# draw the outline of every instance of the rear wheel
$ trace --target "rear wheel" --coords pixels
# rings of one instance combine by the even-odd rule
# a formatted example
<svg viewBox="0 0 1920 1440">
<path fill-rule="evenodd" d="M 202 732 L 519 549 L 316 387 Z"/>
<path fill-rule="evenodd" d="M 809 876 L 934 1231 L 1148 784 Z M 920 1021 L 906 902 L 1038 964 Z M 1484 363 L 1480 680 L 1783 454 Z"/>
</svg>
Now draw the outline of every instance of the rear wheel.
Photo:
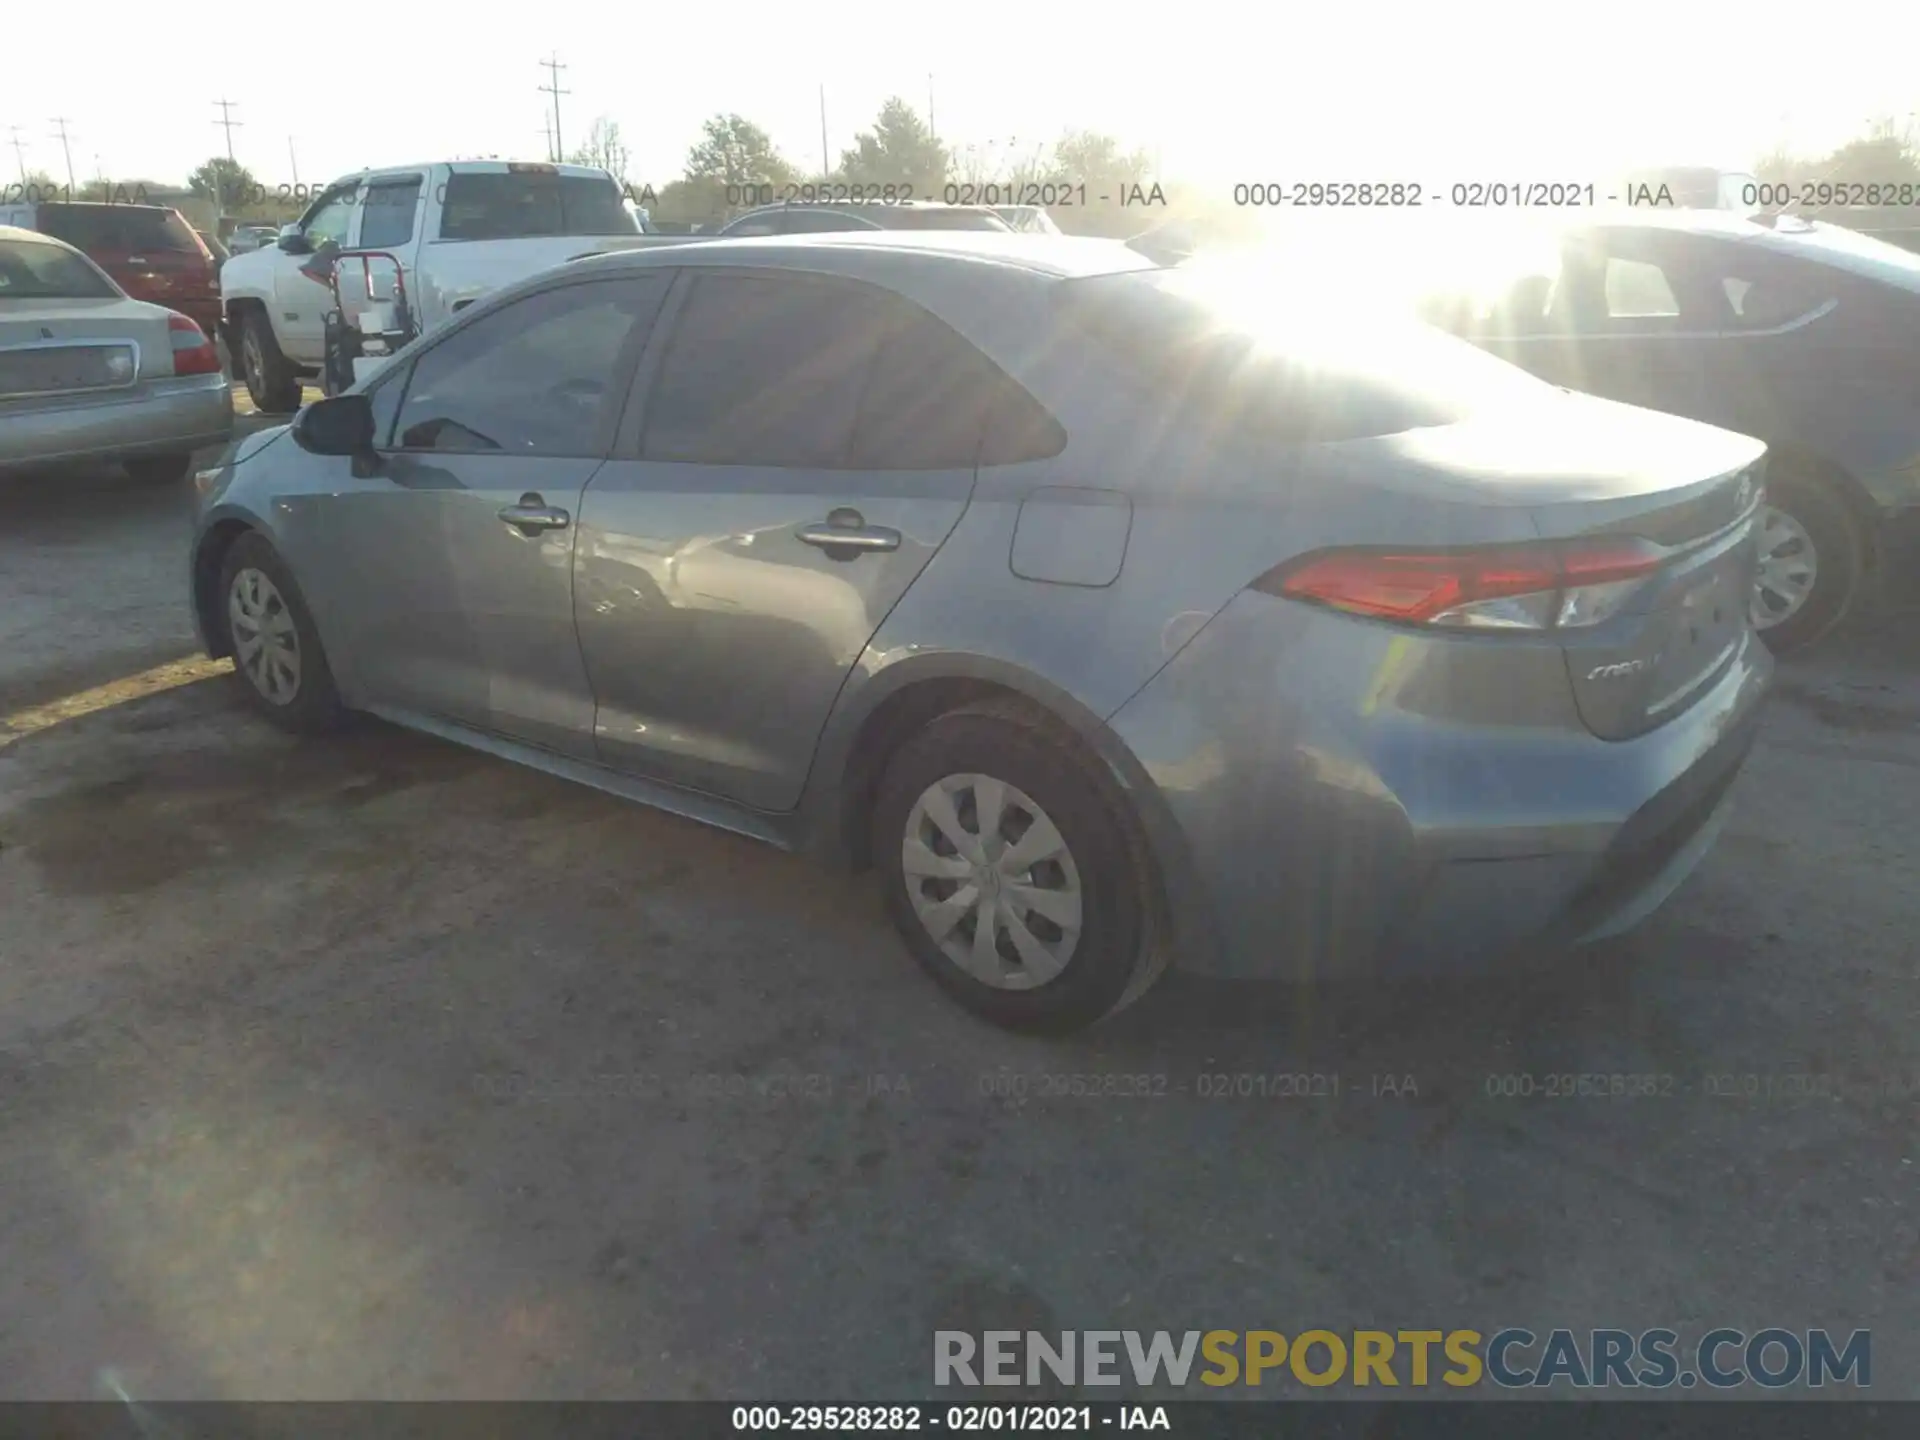
<svg viewBox="0 0 1920 1440">
<path fill-rule="evenodd" d="M 192 466 L 192 456 L 189 452 L 169 455 L 142 457 L 122 462 L 130 476 L 140 484 L 162 485 L 177 483 L 185 478 Z"/>
<path fill-rule="evenodd" d="M 874 815 L 874 849 L 892 919 L 915 957 L 942 988 L 976 1014 L 1008 1029 L 1057 1034 L 1082 1029 L 1137 999 L 1165 969 L 1151 875 L 1123 802 L 1082 748 L 1014 704 L 991 702 L 941 716 L 906 743 L 887 766 Z"/>
<path fill-rule="evenodd" d="M 1843 498 L 1826 483 L 1797 473 L 1769 479 L 1767 501 L 1760 513 L 1759 561 L 1751 607 L 1752 623 L 1773 652 L 1783 654 L 1809 646 L 1829 633 L 1845 618 L 1859 590 L 1865 562 L 1865 541 L 1859 524 Z"/>
<path fill-rule="evenodd" d="M 263 312 L 249 309 L 242 322 L 240 365 L 242 377 L 256 411 L 267 414 L 291 414 L 300 408 L 302 386 L 297 372 L 281 351 L 272 332 L 271 324 Z"/>
</svg>

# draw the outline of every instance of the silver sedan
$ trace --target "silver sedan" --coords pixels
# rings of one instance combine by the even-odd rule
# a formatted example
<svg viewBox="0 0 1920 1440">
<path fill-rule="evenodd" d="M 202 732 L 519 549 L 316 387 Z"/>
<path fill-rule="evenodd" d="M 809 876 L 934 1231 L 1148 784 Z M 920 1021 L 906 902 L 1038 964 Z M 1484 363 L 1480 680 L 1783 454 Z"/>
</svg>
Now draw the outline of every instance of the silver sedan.
<svg viewBox="0 0 1920 1440">
<path fill-rule="evenodd" d="M 119 460 L 137 478 L 161 482 L 185 479 L 194 450 L 227 442 L 234 425 L 231 392 L 214 341 L 185 315 L 128 297 L 110 277 L 75 247 L 38 233 L 0 225 L 0 470 L 79 460 Z"/>
<path fill-rule="evenodd" d="M 1317 316 L 1206 267 L 1162 269 L 1117 242 L 1003 235 L 867 233 L 715 243 L 594 257 L 491 297 L 348 394 L 316 404 L 206 473 L 190 561 L 192 605 L 210 654 L 232 656 L 247 700 L 283 727 L 321 731 L 358 710 L 778 845 L 875 868 L 906 946 L 949 994 L 997 1024 L 1047 1032 L 1084 1026 L 1137 998 L 1169 964 L 1238 977 L 1379 974 L 1483 965 L 1521 944 L 1592 939 L 1635 924 L 1674 891 L 1713 841 L 1772 671 L 1747 619 L 1765 448 L 1744 436 L 1560 391 L 1434 331 Z"/>
</svg>

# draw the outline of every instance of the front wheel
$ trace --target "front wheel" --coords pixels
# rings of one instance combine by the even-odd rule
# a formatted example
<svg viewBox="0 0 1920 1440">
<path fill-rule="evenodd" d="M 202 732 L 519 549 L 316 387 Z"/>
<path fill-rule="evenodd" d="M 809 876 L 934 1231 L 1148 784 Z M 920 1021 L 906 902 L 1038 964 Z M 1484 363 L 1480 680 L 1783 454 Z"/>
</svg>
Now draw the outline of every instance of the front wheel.
<svg viewBox="0 0 1920 1440">
<path fill-rule="evenodd" d="M 225 556 L 221 577 L 222 614 L 237 681 L 249 705 L 278 727 L 308 734 L 334 728 L 346 717 L 322 645 L 304 601 L 286 565 L 263 536 L 251 532 L 235 541 Z"/>
<path fill-rule="evenodd" d="M 1841 496 L 1823 483 L 1794 476 L 1769 481 L 1767 497 L 1759 515 L 1759 557 L 1750 615 L 1755 629 L 1777 655 L 1809 647 L 1839 625 L 1854 603 L 1865 567 L 1865 541 L 1858 522 Z"/>
<path fill-rule="evenodd" d="M 256 410 L 264 414 L 292 414 L 300 408 L 302 388 L 299 376 L 278 346 L 267 315 L 249 308 L 241 324 L 241 375 Z"/>
<path fill-rule="evenodd" d="M 1086 1027 L 1136 1000 L 1165 969 L 1166 951 L 1159 939 L 1152 877 L 1123 802 L 1082 748 L 1015 705 L 990 703 L 942 715 L 904 745 L 886 768 L 874 814 L 874 848 L 891 918 L 917 960 L 944 990 L 977 1015 L 1009 1029 L 1059 1035 Z"/>
</svg>

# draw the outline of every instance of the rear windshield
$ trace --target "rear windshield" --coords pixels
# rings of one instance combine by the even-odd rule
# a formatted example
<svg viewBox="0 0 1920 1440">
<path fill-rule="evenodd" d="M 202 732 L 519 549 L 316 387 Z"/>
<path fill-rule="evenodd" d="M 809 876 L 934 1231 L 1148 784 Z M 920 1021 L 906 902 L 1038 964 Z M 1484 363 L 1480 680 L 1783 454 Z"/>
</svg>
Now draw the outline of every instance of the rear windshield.
<svg viewBox="0 0 1920 1440">
<path fill-rule="evenodd" d="M 1054 289 L 1062 319 L 1137 376 L 1155 393 L 1244 408 L 1236 418 L 1278 438 L 1324 440 L 1363 438 L 1458 422 L 1485 409 L 1538 400 L 1553 387 L 1467 343 L 1383 306 L 1343 306 L 1321 294 L 1283 284 L 1266 268 L 1191 266 L 1094 277 L 1062 283 Z"/>
<path fill-rule="evenodd" d="M 113 298 L 118 292 L 111 282 L 86 260 L 63 247 L 43 242 L 0 239 L 0 300 L 91 299 Z"/>
<path fill-rule="evenodd" d="M 560 236 L 607 236 L 639 233 L 636 219 L 626 208 L 619 188 L 608 176 L 580 176 L 529 171 L 525 172 L 455 173 L 446 182 L 439 238 L 450 240 L 490 240 Z"/>
<path fill-rule="evenodd" d="M 192 230 L 177 212 L 167 208 L 108 204 L 56 203 L 40 206 L 38 228 L 85 251 L 134 255 L 174 252 L 198 255 L 201 251 Z"/>
<path fill-rule="evenodd" d="M 991 212 L 970 210 L 914 209 L 903 207 L 880 207 L 880 213 L 872 216 L 887 228 L 910 230 L 945 230 L 1005 232 L 1011 228 Z M 854 211 L 858 214 L 872 213 L 867 211 Z"/>
</svg>

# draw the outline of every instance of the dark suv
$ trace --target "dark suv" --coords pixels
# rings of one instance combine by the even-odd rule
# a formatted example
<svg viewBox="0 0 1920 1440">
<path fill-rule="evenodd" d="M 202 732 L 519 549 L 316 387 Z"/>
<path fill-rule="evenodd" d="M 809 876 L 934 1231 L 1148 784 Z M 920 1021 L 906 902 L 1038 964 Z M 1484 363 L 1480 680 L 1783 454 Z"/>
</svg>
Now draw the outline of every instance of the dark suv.
<svg viewBox="0 0 1920 1440">
<path fill-rule="evenodd" d="M 737 216 L 718 231 L 716 238 L 869 230 L 942 230 L 1011 232 L 1011 228 L 988 207 L 907 202 L 891 203 L 848 202 L 808 204 L 776 204 L 759 207 Z"/>
<path fill-rule="evenodd" d="M 219 334 L 221 315 L 219 260 L 177 210 L 166 207 L 108 203 L 66 202 L 39 204 L 32 228 L 72 244 L 105 270 L 131 297 L 174 310 L 195 321 L 209 338 Z"/>
</svg>

